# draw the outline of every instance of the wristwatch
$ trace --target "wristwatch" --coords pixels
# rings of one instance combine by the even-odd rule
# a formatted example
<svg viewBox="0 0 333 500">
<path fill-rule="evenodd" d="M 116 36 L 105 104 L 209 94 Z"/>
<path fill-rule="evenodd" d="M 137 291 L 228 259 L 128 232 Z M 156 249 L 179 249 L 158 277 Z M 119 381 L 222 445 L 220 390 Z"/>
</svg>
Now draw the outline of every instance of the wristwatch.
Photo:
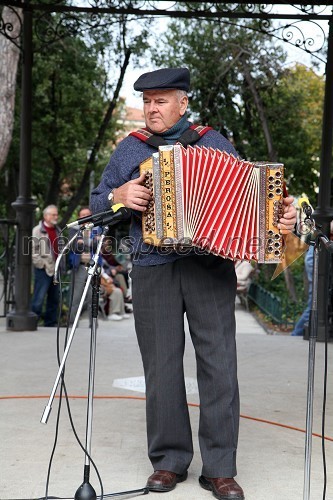
<svg viewBox="0 0 333 500">
<path fill-rule="evenodd" d="M 109 200 L 111 207 L 114 203 L 114 190 L 116 189 L 112 189 L 108 196 L 108 200 Z"/>
</svg>

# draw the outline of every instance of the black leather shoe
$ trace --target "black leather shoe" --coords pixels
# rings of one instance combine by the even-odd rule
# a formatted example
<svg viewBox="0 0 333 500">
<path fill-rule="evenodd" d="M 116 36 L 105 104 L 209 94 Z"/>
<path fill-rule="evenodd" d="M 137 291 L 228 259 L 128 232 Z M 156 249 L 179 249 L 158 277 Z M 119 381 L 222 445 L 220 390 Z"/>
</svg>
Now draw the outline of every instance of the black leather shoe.
<svg viewBox="0 0 333 500">
<path fill-rule="evenodd" d="M 214 496 L 215 497 L 220 500 L 246 500 L 242 489 L 233 478 L 208 478 L 201 475 L 199 478 L 199 483 L 204 489 L 212 491 Z"/>
<path fill-rule="evenodd" d="M 169 471 L 161 470 L 157 470 L 149 477 L 147 482 L 147 486 L 150 491 L 159 492 L 167 492 L 172 490 L 176 487 L 177 483 L 185 481 L 187 478 L 187 471 L 183 474 L 177 474 L 173 472 Z"/>
</svg>

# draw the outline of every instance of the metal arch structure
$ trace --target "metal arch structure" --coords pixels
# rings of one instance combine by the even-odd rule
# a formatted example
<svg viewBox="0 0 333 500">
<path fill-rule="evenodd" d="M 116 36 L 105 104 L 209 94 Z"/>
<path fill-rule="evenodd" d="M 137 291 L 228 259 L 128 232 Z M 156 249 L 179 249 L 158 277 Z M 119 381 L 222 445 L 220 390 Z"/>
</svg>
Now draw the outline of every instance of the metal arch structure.
<svg viewBox="0 0 333 500">
<path fill-rule="evenodd" d="M 21 9 L 22 17 L 18 15 L 18 27 L 15 31 L 12 24 L 7 22 L 0 12 L 0 35 L 4 36 L 22 50 L 22 84 L 19 189 L 19 195 L 13 206 L 16 211 L 17 224 L 15 289 L 16 293 L 15 309 L 7 315 L 7 330 L 35 330 L 37 326 L 37 319 L 30 309 L 31 257 L 27 243 L 32 233 L 33 212 L 36 206 L 31 196 L 31 138 L 32 116 L 32 64 L 33 52 L 32 37 L 34 29 L 40 44 L 47 44 L 63 36 L 84 29 L 96 29 L 106 16 L 130 15 L 134 18 L 152 16 L 156 17 L 222 19 L 236 21 L 244 19 L 259 19 L 261 31 L 293 45 L 313 55 L 326 64 L 325 96 L 323 106 L 323 120 L 318 205 L 315 211 L 315 217 L 318 224 L 322 225 L 324 234 L 329 235 L 330 222 L 333 218 L 333 208 L 331 204 L 332 153 L 333 139 L 333 3 L 326 1 L 294 4 L 279 0 L 266 4 L 255 0 L 250 3 L 244 0 L 237 0 L 233 2 L 200 2 L 196 0 L 189 2 L 169 2 L 156 0 L 74 0 L 67 2 L 60 0 L 0 0 L 0 5 L 6 6 L 15 14 L 17 9 Z M 318 339 L 324 341 L 327 316 L 328 293 L 327 289 L 329 261 L 323 254 L 319 262 Z M 39 21 L 47 14 L 54 22 L 46 32 L 38 32 Z M 303 29 L 305 23 L 311 27 L 311 36 L 306 35 Z M 320 23 L 325 23 L 328 28 L 326 35 Z M 321 55 L 327 42 L 326 59 Z M 279 27 L 273 21 L 284 21 Z M 58 14 L 52 18 L 53 12 Z"/>
<path fill-rule="evenodd" d="M 42 43 L 49 43 L 63 36 L 65 32 L 69 34 L 82 29 L 94 29 L 103 24 L 105 15 L 118 16 L 125 15 L 135 17 L 150 17 L 224 19 L 238 20 L 247 19 L 256 19 L 260 21 L 260 30 L 270 36 L 275 36 L 285 42 L 290 43 L 314 55 L 324 47 L 325 33 L 319 22 L 329 22 L 332 16 L 332 3 L 325 1 L 306 4 L 297 4 L 287 3 L 283 0 L 275 0 L 271 3 L 261 3 L 257 0 L 250 3 L 243 0 L 237 0 L 232 3 L 219 1 L 213 2 L 195 0 L 191 2 L 169 2 L 161 0 L 71 0 L 73 4 L 59 0 L 51 0 L 44 2 L 40 0 L 0 0 L 0 4 L 9 7 L 15 14 L 15 9 L 30 10 L 34 15 L 36 34 Z M 18 46 L 23 25 L 20 20 L 20 29 L 14 32 L 11 23 L 7 23 L 0 14 L 0 32 Z M 47 30 L 43 33 L 38 31 L 38 22 L 47 15 L 58 12 L 59 16 L 56 20 L 52 19 Z M 303 30 L 305 22 L 311 29 L 311 36 L 305 34 Z M 278 27 L 272 25 L 273 20 L 282 20 L 286 23 Z"/>
</svg>

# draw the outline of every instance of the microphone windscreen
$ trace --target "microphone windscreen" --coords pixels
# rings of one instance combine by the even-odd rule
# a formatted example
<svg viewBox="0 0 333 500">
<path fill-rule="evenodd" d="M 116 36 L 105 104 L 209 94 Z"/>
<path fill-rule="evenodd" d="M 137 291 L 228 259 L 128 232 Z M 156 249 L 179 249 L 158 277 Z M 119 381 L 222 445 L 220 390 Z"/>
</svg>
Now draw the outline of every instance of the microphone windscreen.
<svg viewBox="0 0 333 500">
<path fill-rule="evenodd" d="M 122 208 L 127 208 L 121 203 L 116 204 L 112 205 L 112 209 L 114 213 L 115 213 Z"/>
<path fill-rule="evenodd" d="M 298 198 L 298 205 L 301 209 L 302 208 L 302 204 L 305 203 L 308 205 L 310 205 L 309 199 L 305 196 Z"/>
<path fill-rule="evenodd" d="M 112 209 L 114 213 L 119 215 L 124 220 L 128 219 L 131 215 L 131 209 L 128 208 L 123 205 L 124 204 L 119 203 L 112 206 Z"/>
</svg>

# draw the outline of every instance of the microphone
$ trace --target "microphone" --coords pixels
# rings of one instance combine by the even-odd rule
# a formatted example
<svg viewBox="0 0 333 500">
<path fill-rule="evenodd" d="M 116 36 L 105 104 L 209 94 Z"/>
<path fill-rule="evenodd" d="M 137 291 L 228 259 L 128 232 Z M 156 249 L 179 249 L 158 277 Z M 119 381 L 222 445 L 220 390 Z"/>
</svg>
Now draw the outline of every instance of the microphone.
<svg viewBox="0 0 333 500">
<path fill-rule="evenodd" d="M 105 225 L 110 223 L 115 224 L 120 221 L 127 220 L 131 215 L 131 210 L 123 205 L 119 203 L 114 205 L 110 210 L 105 211 L 95 214 L 81 218 L 66 225 L 67 228 L 79 225 L 80 226 L 84 225 L 88 228 Z"/>
<path fill-rule="evenodd" d="M 310 217 L 313 211 L 313 210 L 310 204 L 309 199 L 305 196 L 304 196 L 298 199 L 298 205 L 303 211 L 307 217 Z"/>
</svg>

